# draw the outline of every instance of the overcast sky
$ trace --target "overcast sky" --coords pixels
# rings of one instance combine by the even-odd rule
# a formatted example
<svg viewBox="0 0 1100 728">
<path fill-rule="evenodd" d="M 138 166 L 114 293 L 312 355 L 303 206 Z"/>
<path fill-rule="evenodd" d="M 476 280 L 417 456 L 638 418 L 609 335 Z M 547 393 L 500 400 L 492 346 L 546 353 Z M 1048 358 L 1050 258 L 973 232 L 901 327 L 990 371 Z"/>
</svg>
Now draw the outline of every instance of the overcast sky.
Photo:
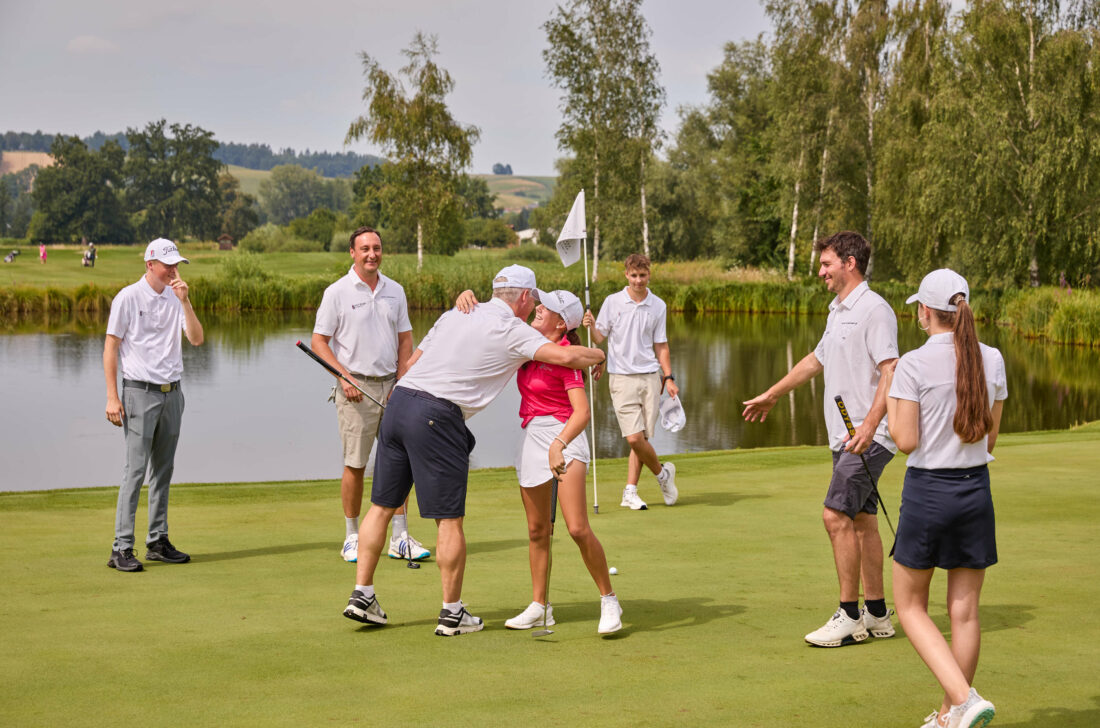
<svg viewBox="0 0 1100 728">
<path fill-rule="evenodd" d="M 367 51 L 393 73 L 405 63 L 401 53 L 417 30 L 438 36 L 440 64 L 452 74 L 457 86 L 448 101 L 457 120 L 481 128 L 472 170 L 488 173 L 495 162 L 511 164 L 516 174 L 553 174 L 557 151 L 554 133 L 560 121 L 558 94 L 544 78 L 542 25 L 557 4 L 547 0 L 369 0 L 217 0 L 0 0 L 0 130 L 59 132 L 85 136 L 99 129 L 110 134 L 160 118 L 203 126 L 221 141 L 266 143 L 273 147 L 341 151 L 349 123 L 363 111 L 360 51 Z M 669 131 L 677 127 L 677 107 L 706 101 L 706 74 L 720 63 L 725 42 L 753 37 L 769 27 L 757 0 L 647 0 L 644 6 L 668 98 L 662 122 Z M 379 151 L 359 142 L 350 149 L 368 154 Z"/>
</svg>

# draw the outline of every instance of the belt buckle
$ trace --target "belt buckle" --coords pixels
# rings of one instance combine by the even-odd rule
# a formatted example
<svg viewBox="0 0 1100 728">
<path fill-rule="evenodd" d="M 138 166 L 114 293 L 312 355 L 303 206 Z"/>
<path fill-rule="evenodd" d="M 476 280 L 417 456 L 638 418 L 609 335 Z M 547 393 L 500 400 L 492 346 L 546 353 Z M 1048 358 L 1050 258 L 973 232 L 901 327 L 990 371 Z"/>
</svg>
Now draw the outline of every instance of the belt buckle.
<svg viewBox="0 0 1100 728">
<path fill-rule="evenodd" d="M 161 384 L 160 386 L 160 390 L 162 393 L 166 393 L 170 392 L 172 388 L 171 384 Z"/>
</svg>

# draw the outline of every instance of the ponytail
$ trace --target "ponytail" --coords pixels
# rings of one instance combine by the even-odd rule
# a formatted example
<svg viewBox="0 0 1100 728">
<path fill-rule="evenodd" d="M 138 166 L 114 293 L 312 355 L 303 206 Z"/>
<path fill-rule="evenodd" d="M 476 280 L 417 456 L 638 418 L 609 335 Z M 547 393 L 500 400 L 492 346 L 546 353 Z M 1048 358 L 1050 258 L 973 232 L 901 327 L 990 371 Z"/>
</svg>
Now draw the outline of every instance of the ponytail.
<svg viewBox="0 0 1100 728">
<path fill-rule="evenodd" d="M 568 342 L 572 345 L 578 346 L 581 345 L 579 336 L 576 329 L 571 329 L 566 332 L 565 337 Z M 587 381 L 587 377 L 586 370 L 581 369 L 582 381 Z"/>
<path fill-rule="evenodd" d="M 980 441 L 992 429 L 993 419 L 989 405 L 983 363 L 972 311 L 963 295 L 959 293 L 952 297 L 951 303 L 957 306 L 957 312 L 945 314 L 944 318 L 954 317 L 953 327 L 956 362 L 956 389 L 957 403 L 952 428 L 964 443 L 974 443 Z"/>
</svg>

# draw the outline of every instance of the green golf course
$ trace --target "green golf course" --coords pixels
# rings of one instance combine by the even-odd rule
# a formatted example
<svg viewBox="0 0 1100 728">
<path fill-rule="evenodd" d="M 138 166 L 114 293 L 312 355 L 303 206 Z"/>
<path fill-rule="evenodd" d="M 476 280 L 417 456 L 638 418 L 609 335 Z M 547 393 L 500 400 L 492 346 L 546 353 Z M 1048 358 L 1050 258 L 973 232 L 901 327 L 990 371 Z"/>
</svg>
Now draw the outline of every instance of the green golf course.
<svg viewBox="0 0 1100 728">
<path fill-rule="evenodd" d="M 639 488 L 651 510 L 636 513 L 618 507 L 625 461 L 599 461 L 599 514 L 592 523 L 618 573 L 612 580 L 624 608 L 624 630 L 606 639 L 597 635 L 598 595 L 561 520 L 555 541 L 551 593 L 557 622 L 548 638 L 504 629 L 503 622 L 530 602 L 525 524 L 512 470 L 498 469 L 471 473 L 466 525 L 469 553 L 463 599 L 487 623 L 484 632 L 448 639 L 432 635 L 441 599 L 435 563 L 415 571 L 384 558 L 375 582 L 390 623 L 382 628 L 367 628 L 340 616 L 354 582 L 354 568 L 337 556 L 343 533 L 337 481 L 173 486 L 171 539 L 194 558 L 187 566 L 146 563 L 145 573 L 121 574 L 107 568 L 114 520 L 115 488 L 0 494 L 0 654 L 0 726 L 155 724 L 169 726 L 515 726 L 916 726 L 941 700 L 938 687 L 903 635 L 837 649 L 811 648 L 801 637 L 823 623 L 836 607 L 836 575 L 819 513 L 831 463 L 823 447 L 696 453 L 675 458 L 681 501 L 664 508 L 651 478 Z M 996 727 L 1100 726 L 1100 623 L 1092 616 L 1100 599 L 1100 422 L 1073 430 L 1001 436 L 991 468 L 1001 562 L 989 570 L 982 601 L 983 645 L 976 687 L 997 706 Z M 888 466 L 880 487 L 890 515 L 897 522 L 904 457 Z M 945 628 L 944 576 L 934 580 L 930 613 Z M 433 524 L 413 518 L 414 535 L 434 548 Z"/>
</svg>

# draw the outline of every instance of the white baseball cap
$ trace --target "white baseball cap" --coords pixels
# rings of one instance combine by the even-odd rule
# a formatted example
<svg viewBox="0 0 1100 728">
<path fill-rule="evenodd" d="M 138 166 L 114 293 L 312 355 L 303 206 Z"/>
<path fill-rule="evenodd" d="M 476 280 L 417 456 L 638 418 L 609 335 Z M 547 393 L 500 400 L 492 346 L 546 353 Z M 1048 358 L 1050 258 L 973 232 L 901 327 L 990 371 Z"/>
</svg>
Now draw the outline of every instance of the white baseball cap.
<svg viewBox="0 0 1100 728">
<path fill-rule="evenodd" d="M 563 290 L 557 290 L 546 293 L 539 291 L 539 300 L 542 305 L 561 316 L 566 324 L 567 330 L 572 330 L 580 326 L 583 316 L 583 307 L 578 297 L 570 292 Z"/>
<path fill-rule="evenodd" d="M 534 271 L 526 267 L 518 265 L 511 265 L 504 268 L 494 277 L 493 284 L 493 289 L 504 288 L 518 288 L 537 289 Z"/>
<path fill-rule="evenodd" d="M 949 302 L 958 293 L 962 293 L 965 301 L 969 302 L 969 290 L 967 282 L 962 276 L 950 269 L 945 268 L 933 271 L 926 275 L 921 281 L 918 292 L 909 297 L 906 301 L 907 305 L 917 301 L 930 308 L 942 311 L 953 312 L 957 310 L 957 306 Z"/>
<path fill-rule="evenodd" d="M 180 263 L 189 263 L 188 259 L 182 257 L 179 252 L 177 245 L 173 242 L 165 238 L 159 238 L 148 244 L 145 253 L 145 262 L 157 260 L 167 265 L 174 265 Z"/>
<path fill-rule="evenodd" d="M 662 402 L 660 406 L 660 423 L 663 428 L 670 432 L 677 432 L 685 426 L 686 422 L 686 415 L 678 397 L 669 397 Z"/>
</svg>

